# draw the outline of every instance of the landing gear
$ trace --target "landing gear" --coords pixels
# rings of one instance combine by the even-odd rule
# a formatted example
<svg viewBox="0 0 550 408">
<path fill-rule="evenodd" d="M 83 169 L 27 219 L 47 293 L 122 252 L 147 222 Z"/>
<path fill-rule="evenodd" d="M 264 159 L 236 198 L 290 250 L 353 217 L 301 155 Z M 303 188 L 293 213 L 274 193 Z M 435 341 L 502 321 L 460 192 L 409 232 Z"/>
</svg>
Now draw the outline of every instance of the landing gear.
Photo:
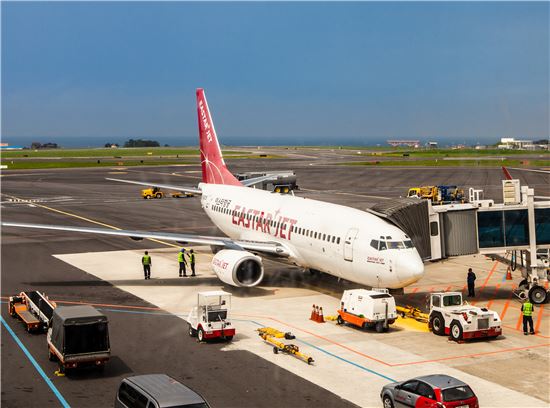
<svg viewBox="0 0 550 408">
<path fill-rule="evenodd" d="M 534 286 L 529 290 L 528 294 L 529 300 L 530 300 L 532 304 L 536 304 L 538 305 L 546 303 L 548 295 L 547 292 L 544 287 L 540 286 L 536 285 L 538 286 Z"/>
</svg>

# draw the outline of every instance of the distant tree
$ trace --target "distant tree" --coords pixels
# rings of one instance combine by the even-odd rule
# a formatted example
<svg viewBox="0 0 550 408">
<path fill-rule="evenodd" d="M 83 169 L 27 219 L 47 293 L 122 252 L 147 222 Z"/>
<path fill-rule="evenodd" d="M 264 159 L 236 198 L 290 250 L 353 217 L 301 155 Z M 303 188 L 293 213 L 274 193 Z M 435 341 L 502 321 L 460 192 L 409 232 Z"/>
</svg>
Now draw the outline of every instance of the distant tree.
<svg viewBox="0 0 550 408">
<path fill-rule="evenodd" d="M 169 147 L 169 144 L 164 144 L 164 147 Z"/>
<path fill-rule="evenodd" d="M 111 147 L 111 143 L 105 143 L 104 147 L 106 148 L 110 148 Z"/>
<path fill-rule="evenodd" d="M 148 140 L 136 139 L 138 140 L 130 139 L 124 143 L 124 147 L 159 147 L 160 145 L 158 141 Z"/>
<path fill-rule="evenodd" d="M 38 142 L 32 142 L 31 147 L 31 149 L 40 149 L 42 146 L 42 144 Z"/>
<path fill-rule="evenodd" d="M 542 140 L 537 140 L 532 143 L 535 144 L 542 145 L 546 144 L 549 144 L 549 140 L 547 139 L 540 139 Z"/>
</svg>

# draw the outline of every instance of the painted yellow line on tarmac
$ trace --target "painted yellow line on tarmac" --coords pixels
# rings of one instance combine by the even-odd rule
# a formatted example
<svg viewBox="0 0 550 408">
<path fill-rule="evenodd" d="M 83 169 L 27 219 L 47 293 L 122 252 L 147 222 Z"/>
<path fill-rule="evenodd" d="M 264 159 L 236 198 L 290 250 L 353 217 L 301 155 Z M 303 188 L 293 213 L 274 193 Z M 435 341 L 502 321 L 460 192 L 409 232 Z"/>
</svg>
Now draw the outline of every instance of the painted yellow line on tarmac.
<svg viewBox="0 0 550 408">
<path fill-rule="evenodd" d="M 55 212 L 75 218 L 83 220 L 91 223 L 109 228 L 116 230 L 121 230 L 121 228 L 88 218 L 75 214 L 64 211 L 36 203 L 31 203 L 34 205 L 46 209 L 50 211 Z M 176 248 L 179 248 L 179 246 L 159 240 L 151 238 L 144 238 L 151 241 Z M 2 194 L 11 198 L 20 200 L 29 201 L 21 198 L 5 194 Z"/>
</svg>

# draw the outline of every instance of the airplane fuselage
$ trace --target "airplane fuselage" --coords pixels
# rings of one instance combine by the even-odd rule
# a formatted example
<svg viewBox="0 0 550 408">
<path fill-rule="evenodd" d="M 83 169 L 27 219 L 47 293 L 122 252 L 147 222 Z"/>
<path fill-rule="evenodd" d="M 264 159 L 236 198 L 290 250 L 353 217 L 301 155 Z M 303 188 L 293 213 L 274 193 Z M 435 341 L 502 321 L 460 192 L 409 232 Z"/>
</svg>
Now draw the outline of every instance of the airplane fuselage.
<svg viewBox="0 0 550 408">
<path fill-rule="evenodd" d="M 408 236 L 397 227 L 370 213 L 349 207 L 285 194 L 272 193 L 267 191 L 238 186 L 201 183 L 202 195 L 201 204 L 206 213 L 216 226 L 229 237 L 236 240 L 263 241 L 278 242 L 287 248 L 290 253 L 289 259 L 298 266 L 321 271 L 341 278 L 372 287 L 401 288 L 411 284 L 420 279 L 424 270 L 422 261 Z"/>
</svg>

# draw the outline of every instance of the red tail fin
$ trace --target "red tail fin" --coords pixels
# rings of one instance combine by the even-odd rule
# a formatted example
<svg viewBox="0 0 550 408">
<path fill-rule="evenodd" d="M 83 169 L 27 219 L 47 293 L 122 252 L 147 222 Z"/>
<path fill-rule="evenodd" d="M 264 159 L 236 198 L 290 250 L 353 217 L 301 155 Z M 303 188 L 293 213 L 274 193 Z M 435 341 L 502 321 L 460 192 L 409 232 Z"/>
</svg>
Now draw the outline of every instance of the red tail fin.
<svg viewBox="0 0 550 408">
<path fill-rule="evenodd" d="M 508 180 L 512 180 L 512 177 L 506 167 L 502 166 L 502 170 L 504 174 L 506 179 Z"/>
<path fill-rule="evenodd" d="M 224 161 L 206 99 L 203 88 L 196 89 L 198 119 L 199 125 L 199 134 L 202 172 L 202 178 L 203 182 L 213 184 L 242 185 L 231 173 L 227 168 Z"/>
</svg>

